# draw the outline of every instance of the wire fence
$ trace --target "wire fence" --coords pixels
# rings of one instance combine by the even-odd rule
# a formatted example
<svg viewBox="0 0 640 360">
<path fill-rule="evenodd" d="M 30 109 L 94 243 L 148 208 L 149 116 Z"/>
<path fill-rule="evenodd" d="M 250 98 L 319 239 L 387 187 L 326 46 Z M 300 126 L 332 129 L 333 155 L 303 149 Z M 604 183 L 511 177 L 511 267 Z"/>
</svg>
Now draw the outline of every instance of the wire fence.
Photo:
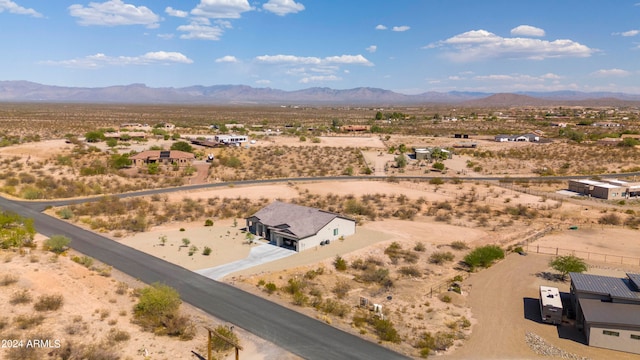
<svg viewBox="0 0 640 360">
<path fill-rule="evenodd" d="M 430 298 L 446 291 L 453 290 L 456 288 L 453 284 L 466 279 L 472 274 L 468 272 L 459 272 L 450 279 L 433 285 L 430 288 L 429 296 Z"/>
<path fill-rule="evenodd" d="M 556 247 L 548 247 L 537 245 L 526 244 L 526 252 L 534 252 L 540 254 L 546 254 L 560 256 L 574 255 L 585 260 L 598 262 L 640 266 L 640 258 L 619 255 L 590 252 L 571 249 L 567 249 Z"/>
</svg>

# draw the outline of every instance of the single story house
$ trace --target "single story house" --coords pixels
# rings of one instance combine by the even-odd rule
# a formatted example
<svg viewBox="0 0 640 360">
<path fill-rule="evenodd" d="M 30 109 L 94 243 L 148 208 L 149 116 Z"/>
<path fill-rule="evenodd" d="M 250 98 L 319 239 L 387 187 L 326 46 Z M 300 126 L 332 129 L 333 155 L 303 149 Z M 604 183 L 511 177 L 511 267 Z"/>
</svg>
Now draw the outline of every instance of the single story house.
<svg viewBox="0 0 640 360">
<path fill-rule="evenodd" d="M 569 180 L 568 185 L 568 190 L 584 195 L 607 200 L 624 199 L 636 197 L 640 196 L 640 182 L 632 183 L 620 180 L 612 179 L 604 179 L 600 181 L 597 181 L 585 179 L 580 179 L 578 180 Z"/>
<path fill-rule="evenodd" d="M 518 135 L 503 135 L 505 134 L 497 135 L 493 139 L 497 142 L 539 142 L 541 138 L 537 135 L 532 133 L 526 133 L 528 134 Z"/>
<path fill-rule="evenodd" d="M 246 219 L 246 228 L 250 233 L 262 237 L 279 246 L 301 251 L 313 248 L 319 245 L 324 245 L 343 237 L 354 235 L 356 224 L 355 220 L 338 214 L 318 209 L 279 201 L 275 201 Z"/>
<path fill-rule="evenodd" d="M 598 347 L 633 353 L 640 354 L 640 274 L 627 273 L 627 278 L 622 278 L 576 273 L 570 273 L 571 281 L 571 300 L 576 313 L 576 326 L 585 333 L 588 345 Z"/>
<path fill-rule="evenodd" d="M 175 150 L 147 150 L 132 156 L 130 158 L 135 166 L 144 166 L 153 163 L 157 163 L 161 165 L 171 165 L 176 164 L 180 166 L 188 166 L 192 164 L 195 159 L 195 155 L 191 153 Z"/>
</svg>

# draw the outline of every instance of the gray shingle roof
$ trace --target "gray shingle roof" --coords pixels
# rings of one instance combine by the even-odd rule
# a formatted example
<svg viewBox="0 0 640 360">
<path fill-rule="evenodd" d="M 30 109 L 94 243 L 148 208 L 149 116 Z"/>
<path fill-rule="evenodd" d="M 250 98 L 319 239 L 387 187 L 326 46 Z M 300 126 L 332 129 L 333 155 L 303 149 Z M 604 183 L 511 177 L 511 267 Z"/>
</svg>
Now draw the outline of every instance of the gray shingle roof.
<svg viewBox="0 0 640 360">
<path fill-rule="evenodd" d="M 274 228 L 278 228 L 278 231 L 293 234 L 296 238 L 301 239 L 314 235 L 319 231 L 327 224 L 334 219 L 341 216 L 337 214 L 314 208 L 276 201 L 256 212 L 252 217 L 255 217 L 264 225 Z"/>
<path fill-rule="evenodd" d="M 634 290 L 632 283 L 629 279 L 596 275 L 576 273 L 571 272 L 570 277 L 575 289 L 578 292 L 583 292 L 601 295 L 608 295 L 613 299 L 622 299 L 640 302 L 640 292 Z M 640 275 L 631 274 L 631 278 L 638 279 Z"/>
</svg>

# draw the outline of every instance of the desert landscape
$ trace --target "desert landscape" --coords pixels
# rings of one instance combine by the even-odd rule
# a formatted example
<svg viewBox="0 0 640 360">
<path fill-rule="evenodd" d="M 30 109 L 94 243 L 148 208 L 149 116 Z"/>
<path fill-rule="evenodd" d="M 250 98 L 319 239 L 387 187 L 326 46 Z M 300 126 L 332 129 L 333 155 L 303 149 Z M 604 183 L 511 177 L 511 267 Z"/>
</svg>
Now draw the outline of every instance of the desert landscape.
<svg viewBox="0 0 640 360">
<path fill-rule="evenodd" d="M 558 193 L 567 188 L 567 182 L 551 175 L 577 176 L 637 171 L 637 147 L 604 147 L 593 143 L 573 141 L 547 127 L 548 141 L 499 143 L 490 135 L 506 128 L 491 122 L 422 122 L 424 136 L 410 134 L 410 121 L 397 120 L 383 133 L 348 134 L 330 125 L 334 118 L 357 124 L 370 122 L 377 111 L 318 109 L 302 126 L 288 127 L 301 117 L 301 110 L 267 109 L 262 121 L 251 124 L 251 117 L 264 109 L 218 109 L 216 124 L 245 115 L 244 132 L 253 140 L 245 146 L 209 148 L 193 144 L 194 163 L 187 168 L 162 167 L 158 173 L 131 165 L 119 168 L 115 160 L 150 149 L 167 150 L 189 138 L 211 136 L 214 132 L 203 108 L 195 107 L 189 121 L 180 119 L 178 128 L 141 140 L 86 142 L 88 132 L 119 125 L 101 115 L 112 110 L 111 117 L 142 118 L 158 122 L 184 114 L 171 107 L 85 108 L 84 121 L 58 122 L 55 132 L 24 124 L 34 116 L 26 105 L 2 105 L 22 109 L 25 118 L 6 121 L 6 131 L 21 139 L 0 149 L 0 190 L 6 198 L 34 201 L 99 196 L 95 201 L 49 207 L 46 213 L 172 263 L 265 298 L 413 358 L 441 355 L 447 358 L 537 358 L 553 347 L 577 358 L 630 358 L 634 355 L 589 347 L 574 339 L 558 337 L 555 328 L 523 317 L 522 298 L 537 298 L 537 287 L 550 281 L 539 274 L 555 272 L 548 263 L 557 255 L 577 255 L 590 265 L 588 273 L 622 275 L 640 271 L 640 243 L 636 242 L 638 225 L 638 200 L 608 201 Z M 132 322 L 133 291 L 145 285 L 101 264 L 86 267 L 71 259 L 84 256 L 70 250 L 59 256 L 41 249 L 46 239 L 37 236 L 33 248 L 3 250 L 4 261 L 0 275 L 8 279 L 2 300 L 8 302 L 20 292 L 29 292 L 31 300 L 50 293 L 65 294 L 62 309 L 46 313 L 40 323 L 24 330 L 17 319 L 30 311 L 29 303 L 12 305 L 0 328 L 3 338 L 30 336 L 63 340 L 63 345 L 109 353 L 112 359 L 142 358 L 167 359 L 190 356 L 191 349 L 204 356 L 206 348 L 206 326 L 227 325 L 184 303 L 182 311 L 192 319 L 196 333 L 192 339 L 183 341 L 146 332 Z M 247 232 L 245 219 L 275 200 L 313 207 L 351 217 L 357 222 L 356 234 L 314 249 L 278 255 L 272 259 L 253 259 L 251 255 L 273 245 Z M 242 359 L 292 359 L 296 356 L 241 329 L 236 330 L 244 349 Z M 486 246 L 496 246 L 504 251 L 504 259 L 487 269 L 469 268 L 464 259 L 472 250 Z M 406 155 L 414 147 L 435 147 L 453 152 L 450 158 L 432 161 L 418 160 Z M 483 132 L 472 137 L 476 148 L 459 148 L 453 132 Z M 176 187 L 167 193 L 120 198 L 116 195 L 141 190 Z M 533 130 L 529 121 L 507 123 L 521 133 Z M 415 116 L 431 119 L 426 109 L 397 109 Z M 79 338 L 68 332 L 76 328 L 90 329 L 90 336 Z M 62 115 L 62 109 L 48 104 L 51 118 Z M 372 312 L 368 306 L 360 306 L 362 300 L 382 306 Z M 499 347 L 488 340 L 499 328 Z M 65 358 L 59 348 L 51 350 L 50 357 Z M 16 350 L 4 350 L 9 358 L 21 358 Z M 567 293 L 568 282 L 551 282 Z M 266 135 L 265 126 L 278 131 L 280 135 Z M 268 180 L 262 184 L 244 184 L 245 180 Z M 180 189 L 184 185 L 204 185 L 197 189 Z M 433 166 L 443 162 L 444 170 Z"/>
</svg>

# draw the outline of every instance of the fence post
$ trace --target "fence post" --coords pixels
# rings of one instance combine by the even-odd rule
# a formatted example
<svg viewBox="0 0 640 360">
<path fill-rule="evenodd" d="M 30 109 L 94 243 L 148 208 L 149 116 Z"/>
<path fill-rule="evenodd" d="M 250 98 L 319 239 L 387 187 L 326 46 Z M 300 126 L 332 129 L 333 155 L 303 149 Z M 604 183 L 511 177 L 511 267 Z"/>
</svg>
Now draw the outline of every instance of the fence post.
<svg viewBox="0 0 640 360">
<path fill-rule="evenodd" d="M 539 253 L 539 245 L 537 245 L 537 248 L 536 252 Z"/>
<path fill-rule="evenodd" d="M 557 246 L 556 251 L 556 255 L 555 253 L 556 257 L 558 255 L 558 251 L 559 249 Z"/>
</svg>

